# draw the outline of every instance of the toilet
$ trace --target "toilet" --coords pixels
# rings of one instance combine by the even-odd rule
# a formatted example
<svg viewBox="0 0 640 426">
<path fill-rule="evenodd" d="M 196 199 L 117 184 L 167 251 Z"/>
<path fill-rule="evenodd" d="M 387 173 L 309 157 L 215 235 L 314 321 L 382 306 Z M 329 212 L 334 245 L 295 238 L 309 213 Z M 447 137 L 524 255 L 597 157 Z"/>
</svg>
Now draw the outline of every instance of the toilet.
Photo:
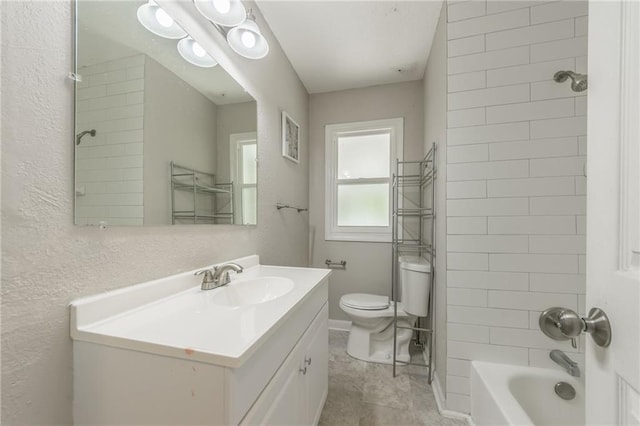
<svg viewBox="0 0 640 426">
<path fill-rule="evenodd" d="M 347 352 L 350 356 L 364 361 L 388 364 L 393 363 L 393 335 L 394 301 L 389 301 L 390 297 L 363 293 L 353 293 L 342 295 L 339 306 L 348 315 L 352 322 L 347 345 Z M 428 307 L 431 266 L 424 258 L 416 256 L 399 256 L 399 263 L 399 300 L 397 304 L 398 327 L 410 327 L 414 325 L 417 317 L 425 317 L 428 313 Z M 396 360 L 403 362 L 410 362 L 409 345 L 413 331 L 408 329 L 398 328 L 397 332 L 396 353 Z"/>
</svg>

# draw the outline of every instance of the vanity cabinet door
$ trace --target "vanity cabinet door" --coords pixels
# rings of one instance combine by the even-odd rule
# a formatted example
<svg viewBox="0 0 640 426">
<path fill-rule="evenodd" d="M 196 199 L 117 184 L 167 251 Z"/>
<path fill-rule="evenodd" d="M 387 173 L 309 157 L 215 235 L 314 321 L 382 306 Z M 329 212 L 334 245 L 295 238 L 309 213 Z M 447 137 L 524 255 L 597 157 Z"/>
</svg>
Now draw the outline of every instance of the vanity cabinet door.
<svg viewBox="0 0 640 426">
<path fill-rule="evenodd" d="M 307 424 L 306 422 L 303 402 L 304 396 L 300 391 L 301 382 L 303 379 L 299 366 L 294 366 L 289 370 L 281 389 L 273 401 L 264 418 L 254 424 L 267 425 L 300 425 Z"/>
<path fill-rule="evenodd" d="M 316 330 L 310 330 L 311 340 L 307 348 L 303 363 L 307 369 L 304 381 L 304 393 L 306 397 L 305 407 L 306 415 L 305 424 L 317 424 L 319 420 L 326 398 L 328 389 L 328 320 L 325 314 L 319 326 Z M 325 311 L 323 310 L 320 315 Z"/>
</svg>

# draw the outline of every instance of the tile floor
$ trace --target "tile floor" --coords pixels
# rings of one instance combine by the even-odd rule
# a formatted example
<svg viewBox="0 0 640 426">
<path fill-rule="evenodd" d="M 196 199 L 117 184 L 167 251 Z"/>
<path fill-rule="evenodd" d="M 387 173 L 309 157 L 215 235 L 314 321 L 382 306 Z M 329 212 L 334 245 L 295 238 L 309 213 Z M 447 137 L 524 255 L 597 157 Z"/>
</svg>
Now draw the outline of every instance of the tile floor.
<svg viewBox="0 0 640 426">
<path fill-rule="evenodd" d="M 462 420 L 444 418 L 438 412 L 433 392 L 427 381 L 427 369 L 419 366 L 402 366 L 397 368 L 398 376 L 392 378 L 392 366 L 364 362 L 350 357 L 346 352 L 347 332 L 329 330 L 329 383 L 327 400 L 319 422 L 320 426 L 411 425 L 464 426 L 466 422 Z M 422 354 L 416 354 L 415 359 L 420 359 Z"/>
</svg>

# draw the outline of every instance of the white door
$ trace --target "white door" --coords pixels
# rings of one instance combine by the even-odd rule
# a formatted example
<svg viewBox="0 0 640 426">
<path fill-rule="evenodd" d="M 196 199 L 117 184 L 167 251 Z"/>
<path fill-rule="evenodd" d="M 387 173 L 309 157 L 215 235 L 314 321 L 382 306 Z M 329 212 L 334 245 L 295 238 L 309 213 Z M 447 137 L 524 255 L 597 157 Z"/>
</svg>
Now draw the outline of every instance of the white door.
<svg viewBox="0 0 640 426">
<path fill-rule="evenodd" d="M 609 317 L 612 329 L 612 341 L 608 348 L 598 347 L 586 336 L 586 424 L 607 424 L 640 425 L 640 207 L 640 82 L 640 2 L 634 1 L 589 1 L 589 26 L 588 151 L 587 234 L 587 309 L 598 307 L 604 310 Z"/>
</svg>

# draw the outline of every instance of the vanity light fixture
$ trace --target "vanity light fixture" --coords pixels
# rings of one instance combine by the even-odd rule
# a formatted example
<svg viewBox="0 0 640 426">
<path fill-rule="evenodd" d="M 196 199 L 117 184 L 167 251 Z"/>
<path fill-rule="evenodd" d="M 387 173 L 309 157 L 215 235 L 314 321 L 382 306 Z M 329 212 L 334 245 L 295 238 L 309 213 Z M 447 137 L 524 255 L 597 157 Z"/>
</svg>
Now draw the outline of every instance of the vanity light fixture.
<svg viewBox="0 0 640 426">
<path fill-rule="evenodd" d="M 238 0 L 194 0 L 196 8 L 203 16 L 215 24 L 227 27 L 233 27 L 242 24 L 245 20 L 247 15 L 244 5 Z"/>
<path fill-rule="evenodd" d="M 155 34 L 162 37 L 172 39 L 180 39 L 188 35 L 173 19 L 173 18 L 162 9 L 157 4 L 154 0 L 149 0 L 147 3 L 139 7 L 137 11 L 137 17 L 139 21 L 146 29 Z"/>
<path fill-rule="evenodd" d="M 227 41 L 232 49 L 239 55 L 249 59 L 259 59 L 263 58 L 268 54 L 269 46 L 265 38 L 261 33 L 258 26 L 255 21 L 255 17 L 249 8 L 246 19 L 243 23 L 230 29 L 226 35 Z"/>
<path fill-rule="evenodd" d="M 179 41 L 177 45 L 178 53 L 188 62 L 194 65 L 205 68 L 213 67 L 217 65 L 217 61 L 206 52 L 204 48 L 189 36 Z"/>
</svg>

